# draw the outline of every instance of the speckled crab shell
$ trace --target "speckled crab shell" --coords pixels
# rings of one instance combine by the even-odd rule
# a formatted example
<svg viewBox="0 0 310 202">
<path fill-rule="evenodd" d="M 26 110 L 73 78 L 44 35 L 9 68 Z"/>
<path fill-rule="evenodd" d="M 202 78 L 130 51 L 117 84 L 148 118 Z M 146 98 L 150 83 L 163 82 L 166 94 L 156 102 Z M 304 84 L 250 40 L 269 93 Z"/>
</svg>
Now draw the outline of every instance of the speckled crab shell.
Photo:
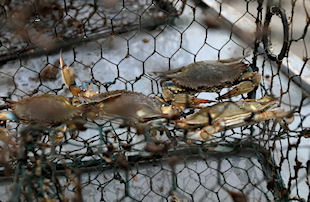
<svg viewBox="0 0 310 202">
<path fill-rule="evenodd" d="M 12 104 L 11 108 L 14 114 L 22 121 L 27 123 L 50 124 L 58 124 L 70 120 L 75 117 L 82 113 L 82 107 L 72 106 L 68 99 L 62 96 L 58 95 L 46 94 L 31 97 L 20 100 L 17 102 Z"/>
<path fill-rule="evenodd" d="M 160 77 L 164 79 L 169 80 L 185 89 L 196 90 L 204 90 L 210 92 L 218 91 L 223 88 L 230 87 L 236 84 L 241 75 L 248 69 L 248 65 L 242 62 L 236 61 L 232 62 L 210 61 L 199 61 L 201 62 L 196 62 L 182 68 L 181 72 L 170 74 L 165 72 L 161 73 Z"/>
<path fill-rule="evenodd" d="M 151 98 L 141 93 L 123 90 L 116 90 L 108 92 L 99 94 L 95 97 L 97 98 L 92 98 L 92 100 L 96 100 L 94 107 L 98 113 L 101 118 L 122 118 L 134 121 L 138 121 L 149 120 L 153 118 L 157 118 L 162 116 L 161 106 L 157 103 Z"/>
</svg>

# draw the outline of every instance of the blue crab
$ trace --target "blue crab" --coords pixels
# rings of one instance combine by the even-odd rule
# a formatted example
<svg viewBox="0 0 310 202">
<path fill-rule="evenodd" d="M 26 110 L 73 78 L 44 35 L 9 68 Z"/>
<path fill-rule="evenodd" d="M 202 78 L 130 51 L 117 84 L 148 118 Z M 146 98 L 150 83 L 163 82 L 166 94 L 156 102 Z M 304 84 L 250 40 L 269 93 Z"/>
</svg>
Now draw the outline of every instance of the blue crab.
<svg viewBox="0 0 310 202">
<path fill-rule="evenodd" d="M 169 106 L 162 106 L 156 102 L 151 98 L 141 93 L 134 92 L 125 90 L 119 90 L 111 91 L 103 93 L 98 93 L 86 88 L 83 89 L 77 86 L 75 80 L 75 76 L 69 66 L 66 66 L 62 57 L 60 53 L 60 64 L 62 75 L 64 82 L 74 96 L 81 97 L 92 107 L 87 116 L 92 119 L 96 119 L 113 120 L 115 123 L 117 119 L 123 121 L 130 125 L 137 125 L 141 123 L 147 122 L 153 119 L 163 118 L 167 118 L 169 119 L 173 118 L 179 114 L 178 109 L 173 108 Z"/>
<path fill-rule="evenodd" d="M 92 114 L 93 119 L 100 118 L 107 120 L 117 119 L 121 119 L 130 121 L 135 122 L 139 122 L 143 123 L 153 119 L 156 119 L 165 117 L 169 117 L 169 109 L 165 110 L 166 108 L 162 107 L 151 98 L 141 93 L 123 90 L 117 90 L 98 94 L 94 97 L 92 97 L 92 101 L 94 100 L 98 100 L 98 102 L 93 102 L 92 106 L 93 106 L 91 113 L 87 116 L 91 117 L 90 115 Z"/>
<path fill-rule="evenodd" d="M 194 107 L 200 102 L 205 103 L 209 101 L 205 100 L 197 100 L 196 104 L 194 93 L 205 91 L 206 92 L 217 92 L 224 88 L 232 87 L 234 88 L 216 99 L 226 99 L 246 93 L 250 92 L 256 88 L 260 83 L 262 75 L 257 72 L 247 72 L 249 65 L 242 62 L 240 58 L 232 58 L 232 59 L 212 61 L 199 61 L 173 70 L 162 72 L 153 72 L 153 74 L 158 75 L 161 80 L 161 84 L 163 84 L 162 96 L 164 100 L 175 104 L 176 96 L 181 93 L 184 98 L 183 94 L 187 95 L 184 103 L 189 103 L 189 107 L 193 103 Z"/>
<path fill-rule="evenodd" d="M 31 124 L 46 125 L 50 126 L 61 124 L 59 123 L 69 122 L 82 115 L 84 111 L 87 111 L 85 105 L 74 106 L 66 97 L 58 95 L 46 94 L 35 96 L 22 99 L 18 101 L 12 101 L 7 100 L 5 105 L 2 106 L 2 108 L 10 108 L 12 111 L 6 111 L 0 112 L 0 121 L 12 121 L 19 122 L 27 124 Z"/>
<path fill-rule="evenodd" d="M 272 119 L 276 119 L 283 120 L 286 124 L 290 124 L 294 119 L 291 112 L 283 110 L 282 108 L 276 107 L 277 103 L 276 99 L 271 96 L 266 96 L 260 99 L 249 99 L 237 101 L 229 101 L 218 103 L 214 105 L 206 107 L 186 118 L 181 119 L 176 121 L 176 125 L 181 128 L 185 128 L 190 130 L 193 134 L 192 138 L 200 140 L 205 140 L 209 138 L 212 134 L 223 131 L 228 129 L 232 129 L 237 127 L 246 126 L 261 122 Z"/>
</svg>

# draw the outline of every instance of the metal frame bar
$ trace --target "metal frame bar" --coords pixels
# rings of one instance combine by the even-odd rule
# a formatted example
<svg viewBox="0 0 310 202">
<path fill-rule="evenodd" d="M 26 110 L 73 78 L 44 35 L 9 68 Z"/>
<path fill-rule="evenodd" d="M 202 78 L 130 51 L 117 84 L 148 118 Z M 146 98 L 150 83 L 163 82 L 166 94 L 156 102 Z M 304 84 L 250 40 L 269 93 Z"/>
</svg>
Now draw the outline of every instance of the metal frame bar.
<svg viewBox="0 0 310 202">
<path fill-rule="evenodd" d="M 219 2 L 215 0 L 202 0 L 200 1 L 208 6 L 208 13 L 221 16 L 221 23 L 226 27 L 230 29 L 237 36 L 242 40 L 247 43 L 251 43 L 254 45 L 256 34 L 256 25 L 254 21 L 245 15 L 240 18 L 240 12 L 233 7 L 226 4 L 221 7 Z M 281 72 L 291 79 L 302 89 L 304 93 L 308 96 L 310 95 L 310 67 L 307 67 L 307 61 L 305 61 L 300 57 L 290 52 L 289 51 L 288 57 L 284 59 L 280 66 Z M 258 50 L 258 51 L 266 56 L 265 51 L 263 45 L 261 45 Z M 279 65 L 275 62 L 272 62 L 273 65 Z M 232 30 L 231 25 L 234 25 Z"/>
</svg>

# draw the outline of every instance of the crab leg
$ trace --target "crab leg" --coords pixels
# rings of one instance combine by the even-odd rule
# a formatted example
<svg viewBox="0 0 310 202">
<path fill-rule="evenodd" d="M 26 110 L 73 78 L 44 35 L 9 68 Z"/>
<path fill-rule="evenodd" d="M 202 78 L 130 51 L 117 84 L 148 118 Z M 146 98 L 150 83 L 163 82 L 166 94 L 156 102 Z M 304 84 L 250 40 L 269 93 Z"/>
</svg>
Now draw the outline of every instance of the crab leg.
<svg viewBox="0 0 310 202">
<path fill-rule="evenodd" d="M 261 74 L 256 72 L 247 72 L 239 79 L 240 83 L 233 88 L 233 89 L 226 93 L 216 98 L 217 100 L 222 99 L 226 99 L 237 96 L 242 94 L 251 92 L 252 91 L 258 86 L 259 86 L 261 79 Z"/>
<path fill-rule="evenodd" d="M 211 137 L 215 133 L 234 128 L 246 126 L 265 121 L 273 119 L 284 119 L 287 125 L 293 122 L 294 118 L 289 111 L 285 111 L 281 108 L 277 108 L 268 111 L 256 114 L 252 117 L 247 114 L 243 114 L 245 115 L 233 118 L 217 120 L 213 125 L 208 125 L 204 127 L 199 131 L 197 131 L 190 137 L 197 140 L 206 140 Z"/>
<path fill-rule="evenodd" d="M 188 93 L 178 93 L 178 90 L 180 90 L 177 86 L 174 93 L 173 91 L 175 90 L 173 88 L 169 89 L 168 87 L 164 87 L 162 90 L 162 95 L 163 99 L 157 98 L 160 102 L 165 103 L 172 103 L 173 105 L 187 107 L 194 107 L 198 108 L 202 107 L 198 104 L 206 103 L 210 103 L 214 101 L 204 99 L 196 98 L 197 97 L 192 94 Z"/>
</svg>

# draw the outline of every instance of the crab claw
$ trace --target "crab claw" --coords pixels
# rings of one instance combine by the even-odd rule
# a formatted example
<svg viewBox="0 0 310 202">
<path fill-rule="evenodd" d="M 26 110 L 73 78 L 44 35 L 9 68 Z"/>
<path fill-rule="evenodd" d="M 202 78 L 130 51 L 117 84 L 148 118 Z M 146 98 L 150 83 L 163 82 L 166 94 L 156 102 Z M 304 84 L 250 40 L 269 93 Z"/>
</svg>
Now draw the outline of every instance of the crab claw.
<svg viewBox="0 0 310 202">
<path fill-rule="evenodd" d="M 189 125 L 186 123 L 185 118 L 181 118 L 183 119 L 175 120 L 174 124 L 176 124 L 174 125 L 180 128 L 189 128 Z"/>
<path fill-rule="evenodd" d="M 213 134 L 219 131 L 220 131 L 220 127 L 218 126 L 213 126 L 209 125 L 201 129 L 197 129 L 189 132 L 189 135 L 190 139 L 198 140 L 199 141 L 203 141 L 207 140 L 212 137 Z"/>
<path fill-rule="evenodd" d="M 209 121 L 209 117 L 199 116 L 196 117 L 196 118 L 192 120 L 187 118 L 182 118 L 175 121 L 175 126 L 179 127 L 180 128 L 189 129 L 194 128 L 198 128 L 198 127 L 206 125 Z"/>
<path fill-rule="evenodd" d="M 183 106 L 188 107 L 194 107 L 198 108 L 200 107 L 199 104 L 206 103 L 210 103 L 213 101 L 204 99 L 197 98 L 193 95 L 185 94 L 186 93 L 182 93 L 180 94 L 175 94 L 172 100 L 175 105 Z"/>
<path fill-rule="evenodd" d="M 222 95 L 215 99 L 219 100 L 224 99 L 228 99 L 232 97 L 233 97 L 246 93 L 251 92 L 256 86 L 253 85 L 252 82 L 248 81 L 243 81 L 245 82 L 240 83 L 231 90 L 228 92 Z"/>
<path fill-rule="evenodd" d="M 233 88 L 233 89 L 226 93 L 216 98 L 217 100 L 224 99 L 228 99 L 242 94 L 251 92 L 252 91 L 260 84 L 261 78 L 261 74 L 260 74 L 256 72 L 246 72 L 240 79 L 240 83 Z"/>
<path fill-rule="evenodd" d="M 194 99 L 193 99 L 191 104 L 192 106 L 196 106 L 196 108 L 199 108 L 200 107 L 199 104 L 207 103 L 211 103 L 215 101 L 204 99 L 196 98 Z"/>
<path fill-rule="evenodd" d="M 18 122 L 19 120 L 19 118 L 12 112 L 1 112 L 0 115 L 0 120 L 3 121 L 13 121 Z"/>
<path fill-rule="evenodd" d="M 69 89 L 71 93 L 75 96 L 78 96 L 79 94 L 82 90 L 78 87 L 77 86 L 75 80 L 75 75 L 70 68 L 64 62 L 61 52 L 60 53 L 60 66 L 63 80 L 65 84 Z"/>
<path fill-rule="evenodd" d="M 278 107 L 278 108 L 258 114 L 256 114 L 253 118 L 254 121 L 259 122 L 275 118 L 279 119 L 280 123 L 284 123 L 289 124 L 293 122 L 294 121 L 294 117 L 291 111 L 286 111 L 283 109 Z"/>
<path fill-rule="evenodd" d="M 170 105 L 168 106 L 162 106 L 161 109 L 163 118 L 164 117 L 168 119 L 175 119 L 179 117 L 182 111 L 183 110 L 179 107 Z"/>
</svg>

